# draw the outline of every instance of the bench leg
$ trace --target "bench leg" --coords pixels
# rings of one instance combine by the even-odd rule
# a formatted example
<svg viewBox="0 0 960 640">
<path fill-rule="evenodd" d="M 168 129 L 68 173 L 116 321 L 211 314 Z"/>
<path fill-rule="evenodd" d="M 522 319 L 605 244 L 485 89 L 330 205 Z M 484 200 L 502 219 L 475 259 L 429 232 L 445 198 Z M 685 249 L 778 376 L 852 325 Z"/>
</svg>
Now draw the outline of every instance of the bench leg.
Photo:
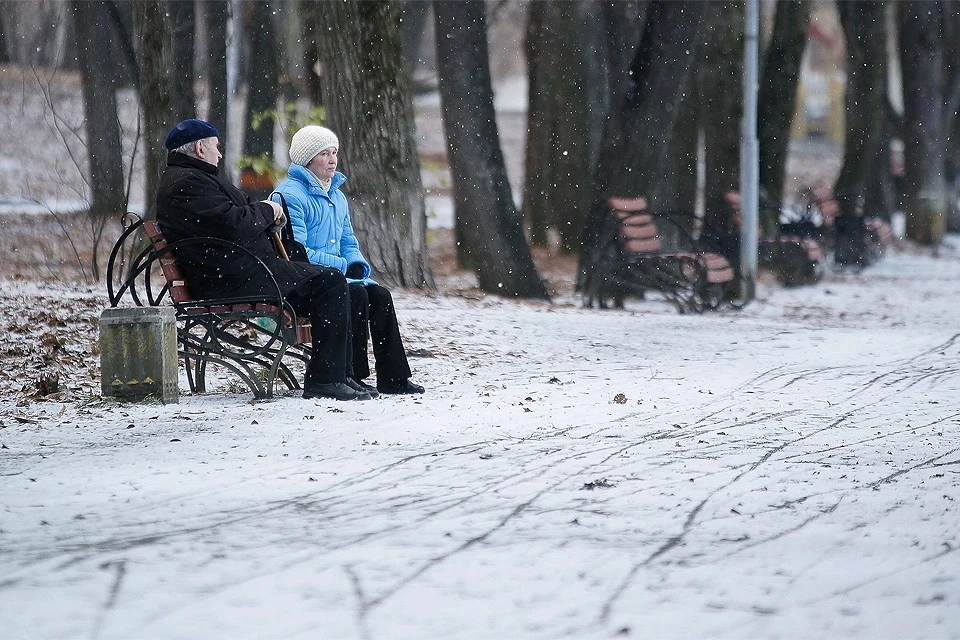
<svg viewBox="0 0 960 640">
<path fill-rule="evenodd" d="M 205 374 L 208 363 L 212 363 L 225 367 L 237 375 L 250 389 L 256 398 L 263 399 L 272 397 L 273 381 L 286 348 L 286 343 L 262 356 L 242 357 L 230 354 L 225 346 L 248 347 L 225 331 L 218 336 L 219 331 L 205 323 L 194 323 L 186 326 L 180 336 L 181 348 L 180 353 L 184 360 L 191 391 L 198 393 L 205 393 Z M 255 365 L 269 370 L 266 385 L 261 381 Z"/>
</svg>

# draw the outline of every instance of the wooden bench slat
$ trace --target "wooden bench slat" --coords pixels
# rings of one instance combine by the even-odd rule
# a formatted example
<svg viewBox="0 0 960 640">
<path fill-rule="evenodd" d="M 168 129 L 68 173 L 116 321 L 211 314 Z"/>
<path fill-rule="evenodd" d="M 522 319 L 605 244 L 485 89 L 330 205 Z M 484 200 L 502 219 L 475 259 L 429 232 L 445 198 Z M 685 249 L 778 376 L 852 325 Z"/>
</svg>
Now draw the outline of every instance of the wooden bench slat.
<svg viewBox="0 0 960 640">
<path fill-rule="evenodd" d="M 608 199 L 608 203 L 611 209 L 624 212 L 633 212 L 646 210 L 648 206 L 646 198 L 624 198 L 612 197 Z"/>
<path fill-rule="evenodd" d="M 625 239 L 622 243 L 623 249 L 631 253 L 651 253 L 659 251 L 662 248 L 659 239 L 653 238 L 651 239 Z"/>
<path fill-rule="evenodd" d="M 170 293 L 172 301 L 177 304 L 182 304 L 191 301 L 192 297 L 189 292 L 186 286 L 182 284 L 175 284 L 170 286 Z"/>
</svg>

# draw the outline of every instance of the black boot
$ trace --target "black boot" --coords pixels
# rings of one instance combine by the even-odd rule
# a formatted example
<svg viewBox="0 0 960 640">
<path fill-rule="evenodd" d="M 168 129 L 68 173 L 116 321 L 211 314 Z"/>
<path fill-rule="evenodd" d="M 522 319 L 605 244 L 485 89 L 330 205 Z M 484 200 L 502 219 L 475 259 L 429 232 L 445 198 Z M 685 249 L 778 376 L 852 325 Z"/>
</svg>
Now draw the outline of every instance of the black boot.
<svg viewBox="0 0 960 640">
<path fill-rule="evenodd" d="M 378 381 L 377 388 L 380 393 L 389 395 L 410 394 L 421 394 L 425 392 L 424 387 L 411 382 L 408 378 L 403 380 L 396 380 Z"/>
<path fill-rule="evenodd" d="M 369 394 L 373 398 L 377 398 L 379 394 L 378 390 L 374 387 L 363 382 L 363 381 L 347 377 L 346 384 L 350 386 L 355 390 Z"/>
<path fill-rule="evenodd" d="M 359 391 L 344 382 L 334 382 L 332 383 L 309 383 L 305 384 L 302 398 L 307 399 L 320 397 L 346 401 L 347 400 L 370 400 L 372 396 L 364 391 Z"/>
</svg>

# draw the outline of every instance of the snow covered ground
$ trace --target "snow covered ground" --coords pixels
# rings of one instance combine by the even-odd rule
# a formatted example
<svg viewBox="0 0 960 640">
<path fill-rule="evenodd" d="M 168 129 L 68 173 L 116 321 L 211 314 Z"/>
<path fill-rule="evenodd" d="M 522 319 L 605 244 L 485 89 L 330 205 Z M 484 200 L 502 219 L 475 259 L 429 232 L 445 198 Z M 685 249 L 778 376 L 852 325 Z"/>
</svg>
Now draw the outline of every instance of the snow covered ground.
<svg viewBox="0 0 960 640">
<path fill-rule="evenodd" d="M 820 285 L 792 290 L 761 284 L 758 300 L 742 311 L 685 316 L 656 301 L 633 302 L 626 311 L 588 310 L 565 298 L 549 305 L 464 296 L 396 295 L 416 380 L 429 388 L 423 397 L 385 397 L 369 402 L 306 401 L 291 393 L 260 404 L 224 386 L 202 397 L 183 393 L 179 405 L 109 404 L 90 392 L 33 402 L 10 392 L 0 399 L 0 638 L 173 639 L 177 638 L 488 639 L 533 638 L 960 638 L 960 339 L 960 252 L 950 244 L 938 252 L 899 250 L 860 274 L 831 275 Z M 98 290 L 34 289 L 21 282 L 2 281 L 0 296 L 83 297 L 95 309 Z"/>
</svg>

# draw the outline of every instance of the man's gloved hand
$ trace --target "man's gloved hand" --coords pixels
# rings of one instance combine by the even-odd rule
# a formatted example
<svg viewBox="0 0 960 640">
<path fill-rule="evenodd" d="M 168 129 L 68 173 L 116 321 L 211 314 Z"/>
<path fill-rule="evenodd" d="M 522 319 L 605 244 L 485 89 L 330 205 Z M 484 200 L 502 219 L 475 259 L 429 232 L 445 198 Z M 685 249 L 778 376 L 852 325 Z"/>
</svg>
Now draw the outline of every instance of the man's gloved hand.
<svg viewBox="0 0 960 640">
<path fill-rule="evenodd" d="M 358 262 L 354 262 L 349 265 L 346 270 L 345 277 L 352 279 L 360 279 L 364 278 L 364 273 L 365 269 L 363 264 Z"/>
<path fill-rule="evenodd" d="M 284 213 L 281 211 L 275 219 L 274 223 L 268 227 L 268 231 L 272 233 L 275 232 L 279 232 L 287 223 L 287 219 Z"/>
<path fill-rule="evenodd" d="M 272 233 L 280 231 L 287 224 L 287 219 L 285 214 L 281 205 L 271 200 L 263 200 L 262 202 L 270 205 L 274 214 L 274 222 L 267 228 L 268 232 Z"/>
</svg>

